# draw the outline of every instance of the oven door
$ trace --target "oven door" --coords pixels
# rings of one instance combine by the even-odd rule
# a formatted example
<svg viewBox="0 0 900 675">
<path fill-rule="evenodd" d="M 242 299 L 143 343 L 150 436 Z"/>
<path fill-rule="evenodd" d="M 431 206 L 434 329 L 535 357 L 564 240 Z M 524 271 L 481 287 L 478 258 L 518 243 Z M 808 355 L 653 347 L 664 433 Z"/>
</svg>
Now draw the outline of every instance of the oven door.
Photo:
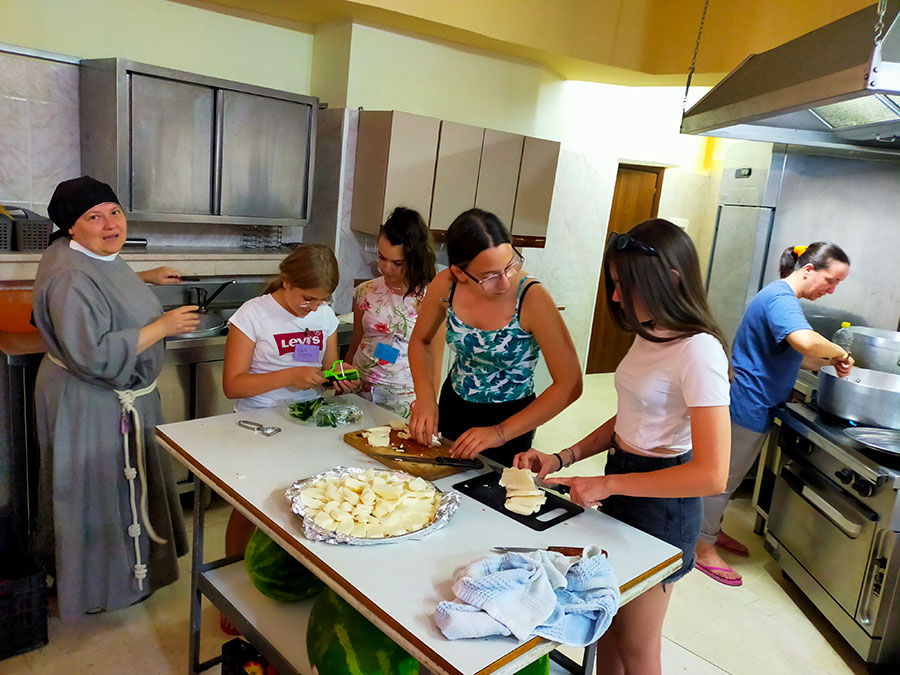
<svg viewBox="0 0 900 675">
<path fill-rule="evenodd" d="M 790 460 L 783 465 L 776 482 L 768 524 L 769 531 L 778 541 L 843 608 L 852 618 L 856 613 L 878 518 L 875 513 L 812 467 Z"/>
</svg>

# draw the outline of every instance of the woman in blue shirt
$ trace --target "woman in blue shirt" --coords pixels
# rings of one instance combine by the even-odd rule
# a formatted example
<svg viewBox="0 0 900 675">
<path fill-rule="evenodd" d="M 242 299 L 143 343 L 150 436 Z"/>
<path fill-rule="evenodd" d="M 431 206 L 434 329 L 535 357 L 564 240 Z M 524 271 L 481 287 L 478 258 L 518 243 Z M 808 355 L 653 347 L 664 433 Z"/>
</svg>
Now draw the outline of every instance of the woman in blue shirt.
<svg viewBox="0 0 900 675">
<path fill-rule="evenodd" d="M 800 299 L 814 301 L 832 292 L 849 274 L 850 259 L 841 248 L 829 242 L 816 242 L 807 246 L 797 246 L 784 250 L 780 260 L 781 279 L 766 286 L 749 303 L 734 340 L 732 360 L 734 375 L 731 391 L 732 450 L 728 482 L 725 493 L 704 498 L 704 520 L 696 550 L 698 570 L 729 587 L 741 585 L 741 576 L 725 563 L 716 551 L 716 545 L 741 555 L 747 555 L 747 548 L 721 531 L 720 526 L 726 505 L 759 453 L 773 420 L 774 407 L 787 400 L 801 366 L 815 370 L 827 364 L 834 365 L 840 377 L 849 374 L 853 361 L 845 350 L 812 330 L 802 311 Z"/>
</svg>

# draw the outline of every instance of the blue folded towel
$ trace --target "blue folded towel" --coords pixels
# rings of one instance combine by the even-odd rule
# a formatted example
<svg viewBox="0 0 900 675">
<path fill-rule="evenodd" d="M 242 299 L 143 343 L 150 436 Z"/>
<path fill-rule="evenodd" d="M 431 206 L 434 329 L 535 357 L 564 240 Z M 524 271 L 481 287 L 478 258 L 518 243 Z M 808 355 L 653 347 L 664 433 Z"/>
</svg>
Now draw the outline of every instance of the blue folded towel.
<svg viewBox="0 0 900 675">
<path fill-rule="evenodd" d="M 448 639 L 468 638 L 511 634 L 521 640 L 536 635 L 568 645 L 585 646 L 594 642 L 607 630 L 619 606 L 618 584 L 611 566 L 597 547 L 587 547 L 580 560 L 552 552 L 508 553 L 489 557 L 471 565 L 460 573 L 453 587 L 457 601 L 438 603 L 435 615 L 436 624 Z"/>
</svg>

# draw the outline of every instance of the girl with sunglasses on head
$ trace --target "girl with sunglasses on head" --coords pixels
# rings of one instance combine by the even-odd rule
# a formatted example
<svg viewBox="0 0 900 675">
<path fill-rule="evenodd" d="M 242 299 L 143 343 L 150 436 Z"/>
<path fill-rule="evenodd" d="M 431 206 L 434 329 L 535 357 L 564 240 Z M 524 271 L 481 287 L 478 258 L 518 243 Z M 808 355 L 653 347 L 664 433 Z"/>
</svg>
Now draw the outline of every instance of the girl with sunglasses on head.
<svg viewBox="0 0 900 675">
<path fill-rule="evenodd" d="M 409 340 L 417 320 L 427 287 L 436 274 L 435 255 L 429 230 L 418 211 L 397 206 L 382 226 L 377 245 L 379 277 L 362 283 L 354 289 L 354 330 L 346 359 L 358 369 L 363 385 L 362 396 L 408 419 L 415 396 L 408 354 Z M 443 343 L 438 343 L 432 360 L 439 378 Z"/>
<path fill-rule="evenodd" d="M 682 549 L 682 567 L 653 588 L 621 607 L 606 634 L 598 642 L 598 673 L 661 674 L 660 653 L 663 622 L 670 597 L 667 586 L 691 570 L 702 516 L 701 496 L 722 492 L 728 474 L 730 433 L 729 416 L 729 364 L 722 335 L 711 315 L 702 283 L 697 253 L 689 237 L 677 226 L 659 218 L 636 225 L 629 233 L 611 236 L 603 261 L 608 309 L 618 325 L 636 334 L 633 344 L 615 372 L 618 414 L 576 444 L 550 455 L 532 449 L 515 458 L 515 466 L 537 471 L 539 479 L 584 458 L 608 451 L 605 475 L 592 477 L 550 478 L 545 482 L 570 486 L 571 500 L 586 507 L 599 506 L 605 513 Z"/>
<path fill-rule="evenodd" d="M 447 231 L 446 244 L 450 267 L 437 275 L 428 289 L 408 348 L 416 397 L 409 426 L 416 440 L 425 443 L 438 433 L 453 441 L 451 455 L 470 459 L 483 452 L 488 457 L 509 466 L 514 455 L 530 447 L 535 428 L 553 417 L 581 396 L 581 370 L 572 340 L 551 296 L 541 284 L 523 270 L 524 259 L 512 245 L 509 233 L 495 215 L 476 208 L 458 215 Z M 430 346 L 445 323 L 447 343 L 456 355 L 440 394 L 440 403 L 435 399 L 435 370 L 430 358 Z M 553 382 L 539 397 L 534 394 L 534 369 L 542 352 Z"/>
</svg>

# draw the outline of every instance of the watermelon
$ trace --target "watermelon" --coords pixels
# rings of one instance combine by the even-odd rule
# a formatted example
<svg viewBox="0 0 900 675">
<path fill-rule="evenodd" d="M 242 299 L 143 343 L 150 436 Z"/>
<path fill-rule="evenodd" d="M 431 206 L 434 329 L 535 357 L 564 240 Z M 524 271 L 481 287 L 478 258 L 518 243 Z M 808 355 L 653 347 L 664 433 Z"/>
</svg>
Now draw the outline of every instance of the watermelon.
<svg viewBox="0 0 900 675">
<path fill-rule="evenodd" d="M 307 646 L 309 661 L 317 675 L 418 675 L 420 666 L 417 661 L 333 591 L 327 587 L 315 602 L 310 614 L 307 632 Z M 516 675 L 549 675 L 549 654 L 544 656 L 517 672 Z"/>
<path fill-rule="evenodd" d="M 550 667 L 550 663 L 549 654 L 545 654 L 541 658 L 518 671 L 515 675 L 549 675 Z"/>
<path fill-rule="evenodd" d="M 418 675 L 419 663 L 375 626 L 330 589 L 326 589 L 316 600 L 310 614 L 307 635 L 307 648 L 310 663 L 319 675 Z"/>
<path fill-rule="evenodd" d="M 262 531 L 257 529 L 250 538 L 245 553 L 245 565 L 249 576 L 253 584 L 263 595 L 281 602 L 295 602 L 312 596 L 324 589 L 324 584 L 308 570 Z"/>
</svg>

